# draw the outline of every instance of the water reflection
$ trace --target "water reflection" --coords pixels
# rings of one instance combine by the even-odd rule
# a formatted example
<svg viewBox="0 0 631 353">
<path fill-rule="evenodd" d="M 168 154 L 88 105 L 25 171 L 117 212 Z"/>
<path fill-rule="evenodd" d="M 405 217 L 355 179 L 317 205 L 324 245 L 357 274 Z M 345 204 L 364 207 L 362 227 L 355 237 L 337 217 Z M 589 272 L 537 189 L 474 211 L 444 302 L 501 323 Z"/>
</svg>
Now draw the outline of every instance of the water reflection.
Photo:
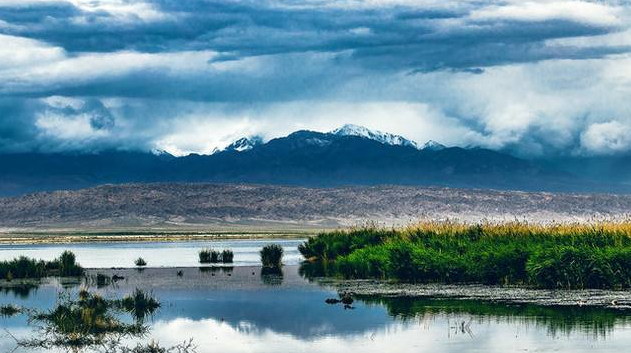
<svg viewBox="0 0 631 353">
<path fill-rule="evenodd" d="M 480 301 L 445 299 L 409 298 L 387 298 L 376 296 L 358 296 L 357 299 L 369 305 L 376 305 L 385 307 L 389 315 L 399 320 L 404 321 L 416 320 L 427 321 L 437 316 L 448 316 L 469 317 L 478 324 L 485 322 L 500 322 L 522 326 L 534 326 L 544 329 L 551 336 L 563 335 L 568 336 L 575 332 L 604 338 L 613 331 L 616 325 L 627 325 L 631 322 L 629 314 L 609 309 L 572 307 L 546 306 L 526 304 L 501 304 Z M 471 324 L 466 325 L 470 328 Z"/>
<path fill-rule="evenodd" d="M 283 278 L 284 274 L 282 268 L 272 268 L 266 267 L 261 269 L 261 275 L 260 275 L 262 283 L 269 286 L 280 286 L 283 282 Z"/>
<path fill-rule="evenodd" d="M 0 292 L 1 291 L 3 295 L 11 294 L 15 296 L 23 299 L 27 298 L 35 291 L 39 288 L 39 284 L 28 282 L 23 283 L 6 284 L 0 288 Z"/>
<path fill-rule="evenodd" d="M 81 286 L 108 299 L 122 302 L 116 312 L 107 312 L 108 320 L 120 320 L 120 327 L 145 326 L 148 330 L 139 336 L 131 335 L 116 338 L 125 347 L 145 346 L 158 337 L 163 347 L 170 347 L 192 338 L 198 352 L 294 352 L 298 351 L 339 352 L 351 350 L 366 352 L 401 352 L 420 351 L 443 352 L 501 352 L 522 350 L 559 351 L 573 352 L 621 349 L 631 343 L 629 315 L 618 311 L 592 308 L 571 308 L 505 304 L 466 300 L 351 295 L 353 310 L 344 310 L 343 303 L 327 304 L 325 299 L 346 297 L 337 288 L 310 283 L 300 276 L 305 272 L 289 265 L 279 273 L 268 273 L 253 267 L 210 267 L 179 269 L 148 269 L 140 273 L 132 269 L 92 272 L 85 278 Z M 23 296 L 16 296 L 8 292 L 0 293 L 0 305 L 11 304 L 47 313 L 54 312 L 60 302 L 60 294 L 77 298 L 80 287 L 65 288 L 60 282 L 47 283 Z M 27 315 L 0 318 L 0 325 L 23 339 L 35 333 L 44 338 Z M 146 311 L 142 305 L 122 305 L 125 296 L 134 293 L 134 288 L 142 288 L 160 301 L 160 310 Z M 0 336 L 0 350 L 10 346 L 12 338 Z M 108 338 L 101 345 L 112 343 Z M 122 279 L 113 281 L 114 274 Z"/>
</svg>

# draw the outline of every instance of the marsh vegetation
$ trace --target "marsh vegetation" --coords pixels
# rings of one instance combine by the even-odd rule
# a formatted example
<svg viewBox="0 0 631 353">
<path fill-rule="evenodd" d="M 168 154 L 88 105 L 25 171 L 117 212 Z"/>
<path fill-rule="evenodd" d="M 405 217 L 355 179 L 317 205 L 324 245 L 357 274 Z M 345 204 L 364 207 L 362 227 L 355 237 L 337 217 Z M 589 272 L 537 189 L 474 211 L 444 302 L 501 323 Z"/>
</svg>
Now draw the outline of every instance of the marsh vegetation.
<svg viewBox="0 0 631 353">
<path fill-rule="evenodd" d="M 142 257 L 138 257 L 134 262 L 135 265 L 140 268 L 146 266 L 147 264 L 147 263 Z"/>
<path fill-rule="evenodd" d="M 106 299 L 99 294 L 83 289 L 74 297 L 64 293 L 54 308 L 44 311 L 33 309 L 24 310 L 10 305 L 0 307 L 0 314 L 5 315 L 13 315 L 24 311 L 29 317 L 29 322 L 37 328 L 37 333 L 34 337 L 16 340 L 19 347 L 45 349 L 61 348 L 73 351 L 94 347 L 107 348 L 106 352 L 168 352 L 172 348 L 163 348 L 152 342 L 148 345 L 140 344 L 131 348 L 121 345 L 121 339 L 128 337 L 140 337 L 148 332 L 148 327 L 144 325 L 144 321 L 147 316 L 153 314 L 160 306 L 159 301 L 145 291 L 137 289 L 122 299 Z M 190 349 L 194 347 L 190 342 L 177 347 Z M 129 322 L 121 315 L 127 313 L 135 320 Z"/>
<path fill-rule="evenodd" d="M 262 265 L 264 269 L 279 269 L 282 267 L 283 249 L 281 245 L 275 244 L 268 244 L 263 247 L 260 251 L 260 256 Z"/>
<path fill-rule="evenodd" d="M 50 261 L 38 260 L 21 256 L 13 260 L 0 262 L 0 277 L 8 281 L 15 279 L 37 279 L 49 276 L 74 277 L 83 275 L 84 270 L 80 265 L 76 263 L 76 256 L 71 252 L 65 250 L 57 259 Z"/>
<path fill-rule="evenodd" d="M 301 254 L 311 262 L 320 263 L 310 269 L 326 270 L 326 275 L 350 278 L 379 278 L 415 282 L 499 284 L 571 289 L 596 288 L 616 289 L 631 288 L 631 223 L 550 225 L 535 225 L 520 223 L 466 225 L 459 223 L 444 222 L 440 223 L 423 223 L 403 229 L 386 229 L 375 227 L 356 228 L 349 231 L 337 231 L 319 234 L 298 247 Z"/>
<path fill-rule="evenodd" d="M 205 264 L 212 263 L 233 263 L 234 255 L 233 250 L 225 249 L 221 251 L 215 250 L 211 248 L 206 248 L 201 250 L 200 250 L 198 254 L 199 258 L 199 263 Z"/>
</svg>

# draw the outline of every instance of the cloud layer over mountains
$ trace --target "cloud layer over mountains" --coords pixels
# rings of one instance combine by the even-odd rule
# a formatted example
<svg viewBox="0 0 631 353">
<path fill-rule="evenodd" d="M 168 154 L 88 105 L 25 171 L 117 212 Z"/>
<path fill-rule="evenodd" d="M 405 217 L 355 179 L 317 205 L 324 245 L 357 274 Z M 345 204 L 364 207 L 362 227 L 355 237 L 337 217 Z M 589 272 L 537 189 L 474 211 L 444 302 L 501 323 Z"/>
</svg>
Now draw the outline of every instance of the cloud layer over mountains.
<svg viewBox="0 0 631 353">
<path fill-rule="evenodd" d="M 257 134 L 270 138 L 301 129 L 328 131 L 344 123 L 353 123 L 405 136 L 421 143 L 431 139 L 450 145 L 471 145 L 512 150 L 523 155 L 594 155 L 624 153 L 631 149 L 631 7 L 624 1 L 507 0 L 503 1 L 373 0 L 215 0 L 211 1 L 43 0 L 0 0 L 0 152 L 92 151 L 106 149 L 163 149 L 176 154 L 207 153 L 240 137 Z"/>
</svg>

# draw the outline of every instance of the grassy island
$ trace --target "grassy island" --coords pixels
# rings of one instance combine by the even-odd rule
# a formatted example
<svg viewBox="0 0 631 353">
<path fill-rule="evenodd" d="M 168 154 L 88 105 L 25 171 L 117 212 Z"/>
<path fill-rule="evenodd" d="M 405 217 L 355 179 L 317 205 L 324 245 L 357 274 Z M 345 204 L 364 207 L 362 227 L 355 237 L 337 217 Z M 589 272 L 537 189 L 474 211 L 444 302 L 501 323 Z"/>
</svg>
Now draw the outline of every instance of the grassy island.
<svg viewBox="0 0 631 353">
<path fill-rule="evenodd" d="M 599 288 L 616 289 L 631 288 L 631 223 L 567 224 L 536 225 L 516 222 L 496 224 L 489 223 L 475 225 L 447 222 L 433 222 L 419 224 L 402 229 L 386 229 L 375 227 L 367 227 L 323 233 L 309 239 L 298 248 L 309 262 L 324 264 L 318 268 L 325 269 L 324 275 L 348 278 L 369 278 L 392 279 L 409 282 L 438 283 L 480 283 L 496 285 L 518 285 L 570 289 Z"/>
</svg>

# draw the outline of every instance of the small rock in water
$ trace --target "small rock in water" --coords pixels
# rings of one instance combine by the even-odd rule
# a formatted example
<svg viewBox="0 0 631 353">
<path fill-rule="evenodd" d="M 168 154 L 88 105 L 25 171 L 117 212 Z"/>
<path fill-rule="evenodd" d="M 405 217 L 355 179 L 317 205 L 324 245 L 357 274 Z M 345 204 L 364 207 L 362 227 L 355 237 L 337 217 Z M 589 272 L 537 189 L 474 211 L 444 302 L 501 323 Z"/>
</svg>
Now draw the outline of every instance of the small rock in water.
<svg viewBox="0 0 631 353">
<path fill-rule="evenodd" d="M 183 276 L 183 272 L 184 271 L 180 270 L 177 272 L 177 276 L 179 277 L 182 277 Z"/>
</svg>

